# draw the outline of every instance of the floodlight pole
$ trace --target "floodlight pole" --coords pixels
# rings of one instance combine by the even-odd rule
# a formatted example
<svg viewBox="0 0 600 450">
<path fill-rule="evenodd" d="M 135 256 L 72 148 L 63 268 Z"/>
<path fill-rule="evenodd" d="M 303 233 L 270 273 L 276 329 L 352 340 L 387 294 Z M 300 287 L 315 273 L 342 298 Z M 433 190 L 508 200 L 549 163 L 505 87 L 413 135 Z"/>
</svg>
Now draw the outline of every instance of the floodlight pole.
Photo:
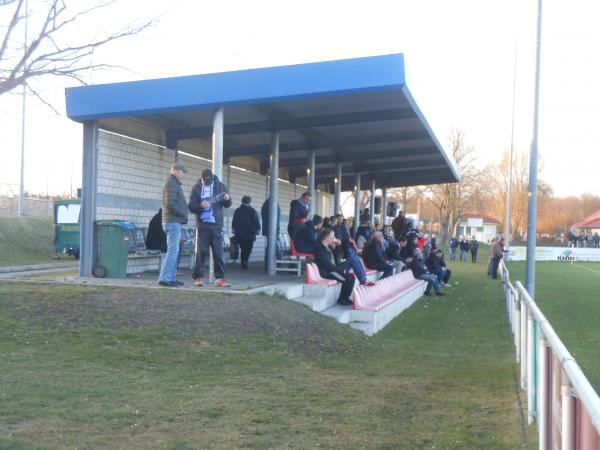
<svg viewBox="0 0 600 450">
<path fill-rule="evenodd" d="M 509 176 L 508 185 L 507 202 L 506 223 L 505 236 L 507 249 L 510 249 L 511 225 L 512 194 L 512 183 L 513 163 L 514 141 L 515 104 L 516 92 L 516 80 L 517 58 L 517 44 L 515 40 L 514 66 L 513 81 L 512 117 L 511 126 L 511 138 L 509 162 Z M 509 254 L 506 255 L 506 260 L 509 260 Z"/>
<path fill-rule="evenodd" d="M 537 30 L 535 83 L 534 94 L 534 110 L 533 135 L 530 152 L 529 177 L 528 225 L 527 230 L 526 276 L 526 289 L 531 297 L 535 299 L 535 262 L 537 219 L 537 174 L 538 152 L 538 133 L 539 111 L 539 92 L 541 40 L 542 10 L 542 0 L 538 0 Z"/>
</svg>

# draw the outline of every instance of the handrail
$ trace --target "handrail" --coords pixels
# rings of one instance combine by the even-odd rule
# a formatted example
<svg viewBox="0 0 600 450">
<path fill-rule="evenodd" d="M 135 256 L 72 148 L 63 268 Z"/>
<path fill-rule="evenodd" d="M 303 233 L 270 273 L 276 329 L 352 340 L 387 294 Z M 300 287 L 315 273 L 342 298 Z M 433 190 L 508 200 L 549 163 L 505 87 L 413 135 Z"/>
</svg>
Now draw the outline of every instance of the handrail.
<svg viewBox="0 0 600 450">
<path fill-rule="evenodd" d="M 600 398 L 535 301 L 520 282 L 516 282 L 514 287 L 510 280 L 510 273 L 502 261 L 501 271 L 510 325 L 514 336 L 517 360 L 521 365 L 521 387 L 527 391 L 529 423 L 536 422 L 538 427 L 540 449 L 561 448 L 561 449 L 584 448 L 600 449 Z M 557 417 L 559 410 L 562 417 Z"/>
</svg>

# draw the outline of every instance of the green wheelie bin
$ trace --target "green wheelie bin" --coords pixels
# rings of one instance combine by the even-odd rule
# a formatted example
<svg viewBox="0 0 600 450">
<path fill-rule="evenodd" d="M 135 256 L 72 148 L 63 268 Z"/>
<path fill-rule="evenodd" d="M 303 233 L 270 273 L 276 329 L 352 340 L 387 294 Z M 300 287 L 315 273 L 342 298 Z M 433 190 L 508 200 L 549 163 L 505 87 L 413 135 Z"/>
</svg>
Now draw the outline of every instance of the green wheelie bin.
<svg viewBox="0 0 600 450">
<path fill-rule="evenodd" d="M 125 278 L 127 273 L 127 265 L 128 253 L 135 226 L 133 223 L 119 220 L 100 220 L 95 222 L 96 228 L 97 250 L 97 260 L 93 270 L 93 276 L 100 278 L 108 277 L 111 278 Z"/>
</svg>

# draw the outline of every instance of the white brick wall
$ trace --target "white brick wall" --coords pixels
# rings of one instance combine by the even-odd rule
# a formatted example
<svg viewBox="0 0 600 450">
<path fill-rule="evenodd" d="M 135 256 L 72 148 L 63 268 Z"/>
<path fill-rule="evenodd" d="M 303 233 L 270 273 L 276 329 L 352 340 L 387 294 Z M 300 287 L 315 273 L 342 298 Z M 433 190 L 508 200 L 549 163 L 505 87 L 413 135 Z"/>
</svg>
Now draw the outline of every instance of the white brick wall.
<svg viewBox="0 0 600 450">
<path fill-rule="evenodd" d="M 97 219 L 119 219 L 133 222 L 139 226 L 146 226 L 159 207 L 162 187 L 169 173 L 170 167 L 174 161 L 174 154 L 172 150 L 107 132 L 101 131 L 99 137 L 98 176 L 98 188 L 99 200 Z M 226 214 L 225 225 L 231 236 L 230 225 L 234 210 L 240 205 L 242 196 L 249 194 L 252 198 L 252 206 L 259 212 L 268 192 L 267 177 L 251 171 L 224 166 L 222 180 L 228 186 L 233 202 L 232 206 Z M 211 167 L 210 161 L 180 154 L 179 161 L 186 166 L 187 173 L 182 186 L 184 194 L 188 197 L 202 170 Z M 306 190 L 306 187 L 279 180 L 279 202 L 282 213 L 281 230 L 285 233 L 287 226 L 287 218 L 290 202 Z M 333 212 L 333 199 L 330 194 L 319 192 L 317 196 L 317 214 L 330 216 Z M 260 235 L 255 244 L 252 260 L 260 260 L 264 256 L 264 238 Z M 193 227 L 195 222 L 194 216 L 190 213 L 188 226 Z"/>
</svg>

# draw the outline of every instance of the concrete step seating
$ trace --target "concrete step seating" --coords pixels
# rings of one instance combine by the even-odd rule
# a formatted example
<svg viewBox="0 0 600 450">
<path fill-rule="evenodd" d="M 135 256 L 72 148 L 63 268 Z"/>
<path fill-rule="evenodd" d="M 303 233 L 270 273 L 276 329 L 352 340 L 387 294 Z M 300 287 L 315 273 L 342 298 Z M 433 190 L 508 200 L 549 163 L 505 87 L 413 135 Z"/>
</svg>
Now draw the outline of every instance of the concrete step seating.
<svg viewBox="0 0 600 450">
<path fill-rule="evenodd" d="M 318 268 L 315 263 L 307 263 L 306 268 L 306 284 L 303 285 L 302 296 L 298 289 L 279 292 L 290 299 L 305 305 L 314 311 L 336 319 L 339 323 L 348 324 L 370 336 L 378 332 L 388 323 L 423 295 L 426 285 L 423 281 L 414 279 L 412 272 L 407 271 L 382 280 L 376 281 L 375 277 L 380 276 L 377 272 L 369 274 L 367 278 L 377 283 L 374 287 L 357 286 L 353 293 L 354 306 L 350 307 L 341 306 L 336 303 L 340 292 L 341 284 L 335 281 L 322 278 L 319 273 Z"/>
</svg>

